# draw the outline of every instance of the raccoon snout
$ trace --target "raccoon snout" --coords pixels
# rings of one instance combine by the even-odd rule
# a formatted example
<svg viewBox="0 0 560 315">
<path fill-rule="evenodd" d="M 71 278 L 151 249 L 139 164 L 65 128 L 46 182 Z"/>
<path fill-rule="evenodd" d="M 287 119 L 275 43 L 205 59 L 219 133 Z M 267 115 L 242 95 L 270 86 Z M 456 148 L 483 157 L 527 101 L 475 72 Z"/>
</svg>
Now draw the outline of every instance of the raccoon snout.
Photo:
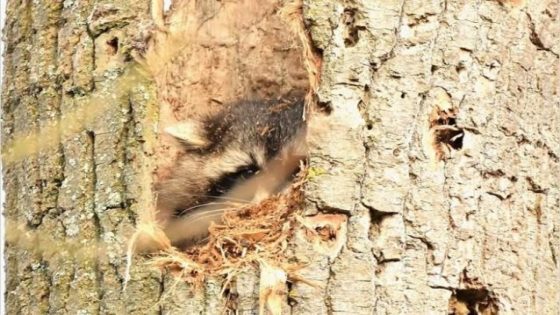
<svg viewBox="0 0 560 315">
<path fill-rule="evenodd" d="M 264 200 L 270 197 L 272 194 L 271 192 L 263 187 L 258 187 L 258 188 L 253 197 L 252 202 L 253 203 L 259 203 Z"/>
</svg>

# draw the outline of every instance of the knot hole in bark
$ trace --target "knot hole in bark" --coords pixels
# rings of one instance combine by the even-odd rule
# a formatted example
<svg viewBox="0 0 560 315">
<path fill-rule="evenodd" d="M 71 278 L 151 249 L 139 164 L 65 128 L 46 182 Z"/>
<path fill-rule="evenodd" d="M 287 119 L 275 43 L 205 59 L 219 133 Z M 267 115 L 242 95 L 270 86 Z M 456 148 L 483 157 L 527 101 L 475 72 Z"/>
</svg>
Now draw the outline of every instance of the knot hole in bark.
<svg viewBox="0 0 560 315">
<path fill-rule="evenodd" d="M 496 298 L 492 296 L 491 292 L 484 288 L 472 288 L 468 289 L 460 289 L 455 291 L 452 295 L 449 301 L 449 308 L 448 315 L 497 315 L 499 311 Z"/>
<path fill-rule="evenodd" d="M 106 41 L 107 47 L 107 51 L 108 55 L 116 55 L 118 51 L 119 47 L 119 39 L 118 37 L 114 37 L 109 40 Z"/>
<path fill-rule="evenodd" d="M 464 137 L 465 134 L 463 129 L 457 126 L 457 118 L 458 109 L 454 107 L 453 108 L 443 109 L 435 107 L 430 116 L 429 125 L 432 136 L 432 140 L 433 146 L 437 160 L 444 160 L 449 158 L 452 152 L 462 149 Z"/>
</svg>

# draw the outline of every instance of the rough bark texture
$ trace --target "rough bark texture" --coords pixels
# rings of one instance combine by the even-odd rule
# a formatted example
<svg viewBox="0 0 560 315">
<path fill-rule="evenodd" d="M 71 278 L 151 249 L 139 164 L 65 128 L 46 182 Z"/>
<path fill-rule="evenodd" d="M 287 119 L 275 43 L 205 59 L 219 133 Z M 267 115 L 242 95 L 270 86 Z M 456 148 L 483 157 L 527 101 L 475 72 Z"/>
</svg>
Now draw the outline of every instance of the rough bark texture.
<svg viewBox="0 0 560 315">
<path fill-rule="evenodd" d="M 112 314 L 157 312 L 153 308 L 159 297 L 161 288 L 161 276 L 139 264 L 127 291 L 122 291 L 126 243 L 133 230 L 138 208 L 146 205 L 139 200 L 144 187 L 150 149 L 154 142 L 154 118 L 146 114 L 155 106 L 155 90 L 151 85 L 136 78 L 134 84 L 124 84 L 122 79 L 128 75 L 125 59 L 137 25 L 148 16 L 148 3 L 144 1 L 117 1 L 113 3 L 90 1 L 8 1 L 6 25 L 5 80 L 2 97 L 3 121 L 3 138 L 9 146 L 11 141 L 22 141 L 21 134 L 33 133 L 36 142 L 48 141 L 42 137 L 60 137 L 53 146 L 4 165 L 4 187 L 7 197 L 5 212 L 11 223 L 24 223 L 29 232 L 50 243 L 22 248 L 21 244 L 7 242 L 7 298 L 6 313 L 11 314 Z M 38 132 L 62 117 L 63 124 L 83 125 L 78 132 L 68 135 Z M 70 244 L 90 250 L 96 256 L 72 254 Z M 104 106 L 104 111 L 96 117 L 88 120 L 89 111 Z M 63 120 L 77 111 L 84 122 Z"/>
<path fill-rule="evenodd" d="M 304 268 L 298 272 L 315 286 L 302 282 L 291 283 L 284 306 L 285 314 L 558 314 L 560 307 L 560 17 L 560 1 L 529 1 L 303 0 L 303 17 L 313 42 L 323 58 L 317 103 L 330 109 L 329 125 L 319 137 L 312 137 L 307 195 L 306 226 L 331 229 L 326 238 L 297 230 L 291 249 Z M 56 245 L 77 242 L 84 247 L 100 244 L 105 253 L 91 260 L 66 254 L 64 245 L 54 256 L 13 243 L 7 243 L 7 314 L 143 314 L 220 313 L 227 307 L 249 315 L 259 311 L 259 270 L 248 270 L 237 277 L 224 297 L 221 277 L 210 278 L 197 289 L 146 267 L 140 258 L 134 260 L 130 281 L 123 293 L 126 242 L 133 229 L 137 213 L 150 202 L 143 200 L 154 143 L 154 117 L 149 114 L 156 101 L 155 85 L 140 79 L 115 90 L 126 72 L 127 54 L 138 26 L 147 20 L 149 2 L 132 1 L 8 1 L 6 28 L 5 81 L 2 93 L 3 139 L 12 140 L 20 133 L 35 131 L 97 99 L 111 100 L 111 107 L 79 132 L 60 140 L 59 145 L 5 166 L 6 214 L 11 221 L 25 222 L 30 231 L 53 238 Z M 223 30 L 254 29 L 252 45 L 272 45 L 273 32 L 265 26 L 272 11 L 257 11 L 253 1 L 237 2 L 256 10 L 237 10 L 230 1 L 178 1 L 176 15 L 185 7 L 198 19 L 193 29 L 204 21 L 206 35 L 175 63 L 189 74 L 185 79 L 168 71 L 167 86 L 180 108 L 200 102 L 210 105 L 249 95 L 273 95 L 301 85 L 301 72 L 282 71 L 275 61 L 295 64 L 291 49 L 283 56 L 261 47 L 274 62 L 260 59 L 256 64 L 270 63 L 270 68 L 257 67 L 245 57 L 252 47 L 234 33 L 215 39 Z M 233 12 L 252 12 L 264 18 L 244 25 L 219 25 L 220 21 L 235 21 Z M 465 133 L 458 143 L 440 135 L 440 126 Z M 447 110 L 453 117 L 439 123 L 437 117 Z M 197 54 L 198 62 L 189 64 L 188 54 Z M 236 86 L 231 77 L 247 74 Z M 208 76 L 209 64 L 221 69 Z M 202 48 L 214 52 L 205 59 Z M 183 111 L 175 119 L 189 116 Z"/>
<path fill-rule="evenodd" d="M 317 293 L 301 284 L 296 289 L 300 294 L 294 313 L 401 314 L 443 314 L 448 311 L 460 314 L 474 313 L 557 314 L 560 309 L 559 228 L 560 120 L 559 91 L 559 1 L 500 1 L 367 1 L 305 1 L 305 14 L 315 45 L 322 50 L 324 59 L 319 101 L 334 108 L 330 117 L 342 125 L 324 138 L 332 140 L 318 144 L 311 156 L 311 166 L 324 168 L 326 174 L 318 177 L 309 185 L 308 198 L 319 210 L 349 215 L 347 240 L 341 251 L 309 254 L 309 246 L 303 239 L 298 245 L 299 257 L 309 257 L 305 275 L 321 282 L 322 301 L 316 298 Z M 434 107 L 457 107 L 456 125 L 465 131 L 462 147 L 447 160 L 435 162 L 429 122 Z"/>
</svg>

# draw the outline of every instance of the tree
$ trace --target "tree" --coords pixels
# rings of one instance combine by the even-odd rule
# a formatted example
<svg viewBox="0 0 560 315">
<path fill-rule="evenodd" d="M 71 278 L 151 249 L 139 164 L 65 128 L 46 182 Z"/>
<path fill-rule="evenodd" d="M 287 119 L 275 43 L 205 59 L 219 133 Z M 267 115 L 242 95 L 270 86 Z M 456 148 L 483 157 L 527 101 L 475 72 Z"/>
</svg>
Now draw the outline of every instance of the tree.
<svg viewBox="0 0 560 315">
<path fill-rule="evenodd" d="M 165 20 L 150 17 L 148 1 L 80 1 L 8 2 L 6 27 L 5 80 L 2 95 L 5 210 L 9 222 L 7 249 L 7 314 L 89 313 L 219 313 L 227 309 L 249 314 L 281 304 L 284 313 L 307 314 L 345 313 L 354 314 L 556 314 L 560 308 L 560 274 L 557 255 L 560 251 L 560 166 L 559 1 L 546 1 L 346 1 L 260 2 L 175 1 Z M 320 120 L 330 125 L 310 140 L 309 173 L 301 222 L 290 241 L 290 253 L 302 268 L 297 273 L 303 281 L 286 282 L 279 268 L 246 269 L 235 277 L 222 292 L 226 278 L 209 276 L 200 288 L 176 281 L 171 274 L 146 266 L 147 257 L 135 256 L 127 273 L 126 247 L 141 212 L 152 207 L 152 171 L 164 145 L 156 138 L 155 124 L 192 115 L 195 106 L 215 108 L 242 96 L 273 96 L 301 86 L 310 89 L 314 106 L 331 113 Z M 147 77 L 135 67 L 143 53 L 151 69 L 162 67 Z M 280 6 L 285 8 L 283 20 L 276 14 Z"/>
</svg>

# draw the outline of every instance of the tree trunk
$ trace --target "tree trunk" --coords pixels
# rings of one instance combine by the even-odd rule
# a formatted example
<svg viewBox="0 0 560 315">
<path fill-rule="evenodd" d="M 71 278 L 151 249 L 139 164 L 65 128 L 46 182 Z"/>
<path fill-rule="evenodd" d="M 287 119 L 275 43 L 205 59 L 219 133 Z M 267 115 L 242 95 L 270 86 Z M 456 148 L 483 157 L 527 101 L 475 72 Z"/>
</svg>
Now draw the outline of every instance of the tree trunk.
<svg viewBox="0 0 560 315">
<path fill-rule="evenodd" d="M 6 314 L 115 314 L 155 312 L 161 289 L 161 274 L 138 265 L 139 270 L 127 291 L 123 291 L 127 237 L 132 234 L 138 209 L 146 205 L 141 196 L 150 186 L 150 154 L 154 139 L 153 127 L 157 117 L 148 114 L 155 111 L 155 90 L 151 84 L 131 76 L 127 59 L 132 41 L 141 22 L 147 18 L 149 4 L 144 1 L 117 1 L 103 3 L 94 1 L 58 1 L 8 1 L 6 26 L 5 79 L 3 89 L 4 188 L 6 192 L 5 212 L 8 222 L 6 259 L 7 263 Z"/>
<path fill-rule="evenodd" d="M 147 259 L 136 255 L 127 271 L 127 244 L 141 213 L 152 206 L 152 171 L 163 152 L 154 127 L 193 115 L 195 105 L 212 108 L 244 96 L 272 96 L 308 86 L 316 104 L 331 114 L 318 120 L 330 126 L 309 137 L 309 173 L 305 188 L 305 208 L 289 247 L 302 281 L 280 280 L 282 314 L 559 314 L 560 306 L 560 2 L 511 0 L 457 1 L 319 0 L 287 1 L 175 1 L 166 21 L 154 19 L 159 31 L 151 44 L 167 50 L 171 45 L 163 39 L 179 34 L 185 43 L 167 59 L 157 54 L 163 70 L 148 78 L 134 70 L 133 51 L 143 50 L 151 19 L 148 1 L 8 1 L 6 26 L 5 77 L 2 93 L 4 188 L 6 193 L 7 241 L 7 314 L 215 314 L 235 310 L 246 315 L 274 309 L 268 284 L 270 268 L 247 268 L 226 284 L 224 276 L 209 277 L 202 286 L 192 286 L 146 264 Z M 276 14 L 280 5 L 295 5 L 302 31 L 293 33 Z M 308 63 L 318 57 L 319 74 Z"/>
</svg>

